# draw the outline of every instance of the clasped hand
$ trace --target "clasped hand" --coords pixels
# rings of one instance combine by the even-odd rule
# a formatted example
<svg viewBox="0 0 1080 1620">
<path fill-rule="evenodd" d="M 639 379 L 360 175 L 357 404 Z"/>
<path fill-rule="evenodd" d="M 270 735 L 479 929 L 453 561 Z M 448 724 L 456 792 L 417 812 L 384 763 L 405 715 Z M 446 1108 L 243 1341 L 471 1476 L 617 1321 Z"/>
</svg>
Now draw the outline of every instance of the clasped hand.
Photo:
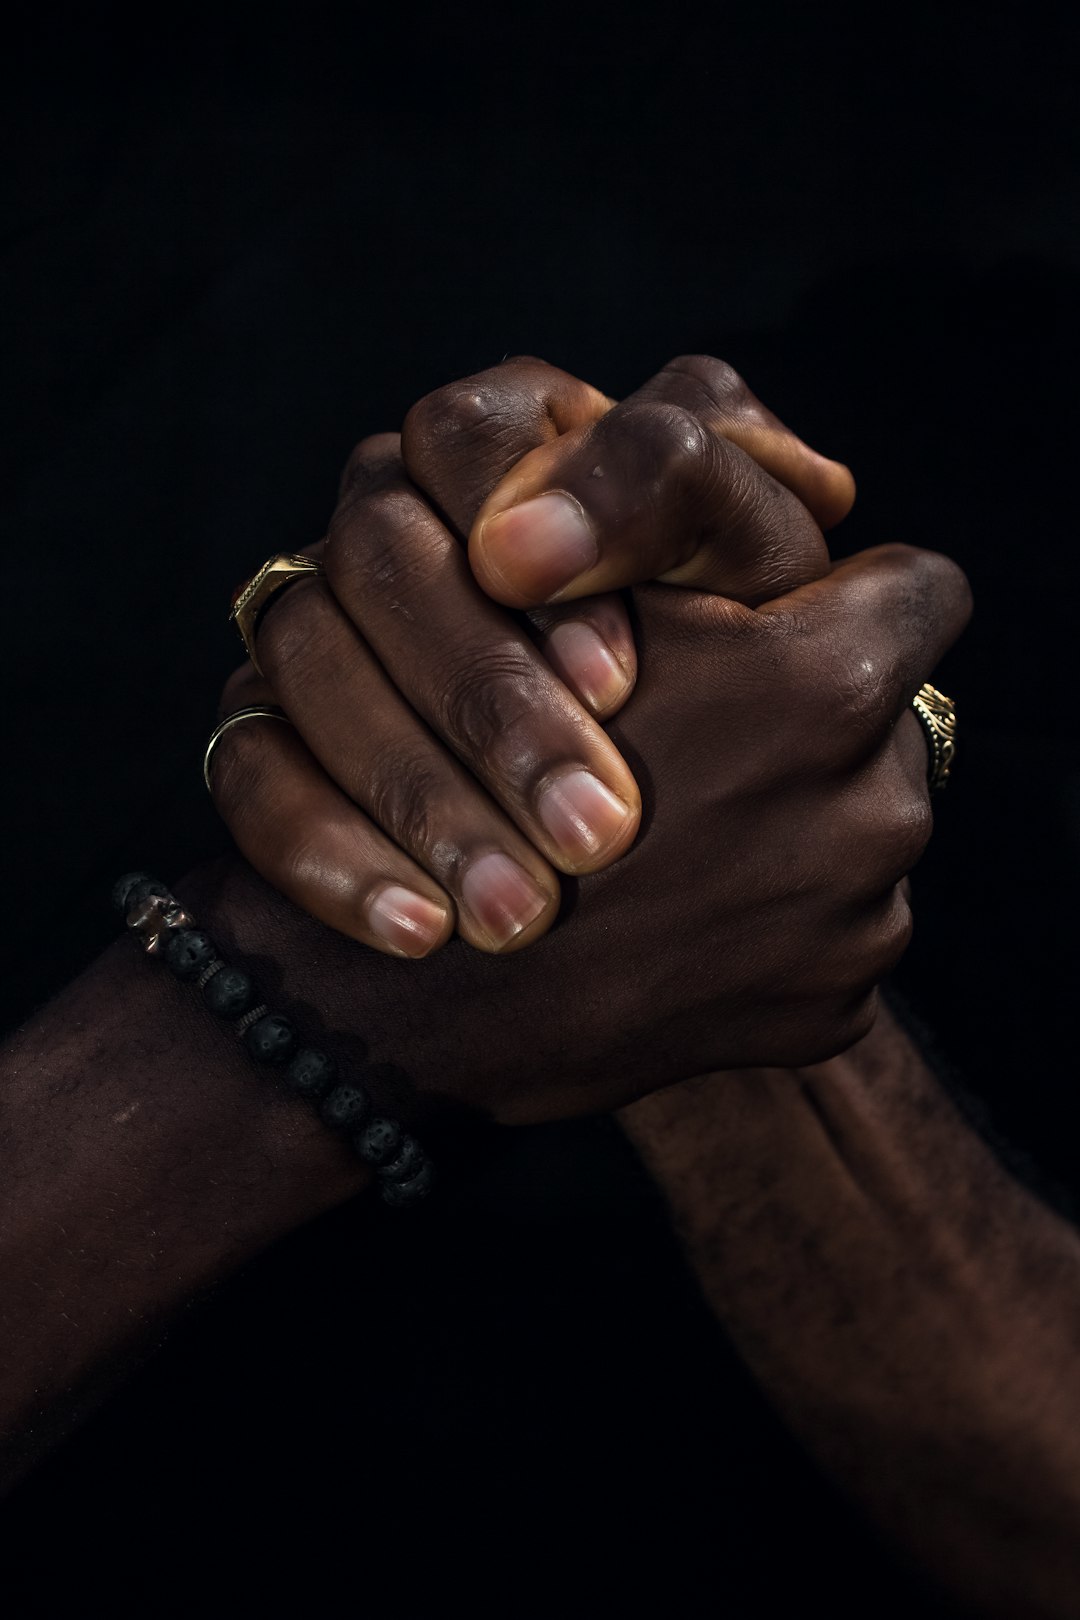
<svg viewBox="0 0 1080 1620">
<path fill-rule="evenodd" d="M 850 473 L 801 444 L 720 361 L 680 358 L 620 405 L 541 361 L 513 361 L 431 395 L 410 411 L 401 434 L 365 440 L 352 455 L 322 552 L 327 576 L 292 586 L 272 601 L 257 630 L 261 678 L 248 664 L 227 683 L 221 711 L 268 700 L 283 705 L 294 727 L 255 722 L 230 729 L 214 757 L 213 795 L 244 854 L 273 885 L 336 930 L 393 955 L 425 957 L 458 932 L 475 951 L 452 945 L 454 971 L 433 976 L 432 994 L 483 994 L 492 1040 L 502 1032 L 521 1070 L 558 1060 L 560 1084 L 476 1089 L 496 1118 L 536 1117 L 618 1104 L 660 1082 L 711 1068 L 814 1062 L 851 1044 L 872 1022 L 875 987 L 905 949 L 912 921 L 902 881 L 930 836 L 925 746 L 908 704 L 970 614 L 966 580 L 947 558 L 903 546 L 883 546 L 831 567 L 822 531 L 844 516 L 854 496 Z M 559 873 L 581 881 L 574 905 L 564 903 Z M 505 958 L 529 945 L 528 966 Z"/>
</svg>

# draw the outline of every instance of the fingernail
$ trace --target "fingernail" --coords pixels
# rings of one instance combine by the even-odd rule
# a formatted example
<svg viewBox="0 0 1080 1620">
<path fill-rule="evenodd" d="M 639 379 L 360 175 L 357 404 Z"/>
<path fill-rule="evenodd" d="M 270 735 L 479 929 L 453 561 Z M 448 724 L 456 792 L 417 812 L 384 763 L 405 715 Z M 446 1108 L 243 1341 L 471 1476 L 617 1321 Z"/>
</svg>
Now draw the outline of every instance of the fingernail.
<svg viewBox="0 0 1080 1620">
<path fill-rule="evenodd" d="M 470 913 L 495 946 L 501 949 L 527 927 L 545 908 L 549 900 L 519 864 L 499 851 L 485 854 L 467 864 L 462 880 L 462 896 Z"/>
<path fill-rule="evenodd" d="M 624 832 L 630 808 L 589 771 L 580 769 L 568 772 L 551 783 L 541 797 L 538 808 L 541 821 L 562 852 L 573 862 L 594 856 L 611 844 Z"/>
<path fill-rule="evenodd" d="M 547 638 L 544 650 L 557 673 L 598 713 L 605 713 L 624 695 L 629 685 L 629 677 L 607 644 L 591 626 L 579 621 L 566 621 L 553 628 Z"/>
<path fill-rule="evenodd" d="M 402 954 L 411 957 L 423 957 L 434 947 L 445 930 L 447 917 L 445 910 L 418 893 L 397 885 L 387 885 L 379 890 L 369 905 L 368 916 L 372 932 Z"/>
<path fill-rule="evenodd" d="M 479 544 L 490 567 L 530 601 L 547 601 L 596 564 L 599 553 L 597 543 L 580 504 L 567 494 L 557 492 L 539 496 L 487 519 L 479 533 Z"/>
</svg>

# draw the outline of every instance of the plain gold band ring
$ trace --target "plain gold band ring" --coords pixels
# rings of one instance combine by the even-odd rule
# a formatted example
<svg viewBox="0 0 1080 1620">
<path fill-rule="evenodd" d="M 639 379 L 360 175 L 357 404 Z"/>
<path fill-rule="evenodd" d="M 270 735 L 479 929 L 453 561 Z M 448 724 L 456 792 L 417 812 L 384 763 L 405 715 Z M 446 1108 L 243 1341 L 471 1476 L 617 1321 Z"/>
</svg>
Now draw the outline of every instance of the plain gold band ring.
<svg viewBox="0 0 1080 1620">
<path fill-rule="evenodd" d="M 242 708 L 225 717 L 217 726 L 211 735 L 204 754 L 203 769 L 204 779 L 208 792 L 212 793 L 210 769 L 214 753 L 222 737 L 231 727 L 244 720 L 257 717 L 274 719 L 291 724 L 284 710 L 278 706 L 268 705 L 255 705 Z"/>
</svg>

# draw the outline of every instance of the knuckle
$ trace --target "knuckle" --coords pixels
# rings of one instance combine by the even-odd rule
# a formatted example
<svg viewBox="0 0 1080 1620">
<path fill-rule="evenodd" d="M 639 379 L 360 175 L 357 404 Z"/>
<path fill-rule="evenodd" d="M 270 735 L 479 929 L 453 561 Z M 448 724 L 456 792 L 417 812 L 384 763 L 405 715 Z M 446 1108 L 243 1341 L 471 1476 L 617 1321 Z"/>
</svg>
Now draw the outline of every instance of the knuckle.
<svg viewBox="0 0 1080 1620">
<path fill-rule="evenodd" d="M 854 991 L 840 996 L 825 1006 L 816 1031 L 816 1041 L 820 1055 L 812 1061 L 821 1062 L 840 1055 L 862 1040 L 874 1026 L 879 1008 L 879 994 L 876 983 L 868 987 L 864 980 Z"/>
<path fill-rule="evenodd" d="M 655 447 L 654 453 L 662 457 L 699 459 L 704 453 L 708 436 L 697 417 L 686 406 L 668 401 L 629 402 L 619 413 L 620 427 L 630 437 Z"/>
<path fill-rule="evenodd" d="M 952 605 L 954 616 L 962 627 L 970 620 L 974 605 L 971 584 L 963 568 L 953 559 L 940 552 L 924 550 L 920 553 L 927 578 L 928 590 L 933 601 L 938 602 L 945 600 Z"/>
<path fill-rule="evenodd" d="M 466 526 L 474 508 L 512 462 L 551 434 L 545 403 L 548 368 L 539 362 L 516 366 L 508 362 L 502 367 L 444 386 L 411 407 L 402 429 L 403 462 L 410 475 L 443 502 L 454 519 Z M 475 497 L 467 512 L 458 510 L 463 479 Z"/>
<path fill-rule="evenodd" d="M 698 385 L 714 406 L 721 406 L 728 411 L 736 409 L 750 401 L 750 392 L 742 376 L 726 361 L 712 356 L 696 354 L 677 356 L 663 368 L 663 373 L 685 378 Z"/>
<path fill-rule="evenodd" d="M 695 415 L 684 406 L 668 401 L 631 401 L 601 420 L 594 431 L 593 446 L 598 447 L 617 442 L 619 458 L 632 466 L 635 484 L 644 502 L 654 507 L 667 506 L 674 484 L 695 491 L 711 470 L 715 455 L 714 442 Z"/>
<path fill-rule="evenodd" d="M 498 369 L 504 371 L 508 369 L 523 369 L 532 372 L 541 372 L 557 376 L 563 375 L 557 367 L 540 357 L 528 354 L 507 355 L 500 363 Z"/>
<path fill-rule="evenodd" d="M 872 988 L 859 990 L 853 998 L 840 1009 L 836 1015 L 834 1032 L 837 1044 L 833 1055 L 837 1055 L 853 1046 L 868 1035 L 876 1022 L 880 1005 L 879 991 L 876 984 Z"/>
<path fill-rule="evenodd" d="M 346 512 L 336 514 L 328 533 L 324 560 L 327 576 L 336 594 L 358 601 L 370 595 L 380 595 L 426 579 L 442 554 L 441 533 L 433 523 L 417 519 L 428 516 L 426 507 L 409 487 L 401 484 L 369 492 Z"/>
<path fill-rule="evenodd" d="M 339 497 L 346 498 L 362 491 L 378 478 L 386 475 L 387 471 L 400 466 L 400 435 L 395 433 L 383 433 L 367 436 L 356 445 L 347 459 L 340 482 Z"/>
<path fill-rule="evenodd" d="M 669 401 L 633 402 L 612 415 L 608 432 L 625 434 L 637 484 L 655 513 L 669 518 L 673 505 L 680 512 L 688 549 L 692 553 L 705 535 L 722 550 L 729 572 L 730 595 L 753 602 L 766 600 L 823 573 L 827 558 L 819 530 L 794 494 L 767 475 L 741 447 L 709 429 L 698 414 L 681 404 Z"/>
<path fill-rule="evenodd" d="M 947 603 L 952 614 L 962 613 L 966 621 L 972 610 L 971 587 L 965 572 L 954 560 L 942 553 L 901 542 L 888 542 L 872 549 L 874 557 L 891 570 L 893 590 L 897 599 L 896 606 L 918 623 L 931 622 L 939 616 L 942 602 Z"/>
<path fill-rule="evenodd" d="M 416 456 L 438 454 L 484 438 L 506 417 L 508 389 L 506 376 L 499 376 L 497 369 L 442 386 L 414 404 L 406 415 L 402 435 L 407 460 Z"/>
<path fill-rule="evenodd" d="M 863 554 L 869 563 L 867 603 L 879 628 L 887 626 L 894 641 L 904 650 L 904 665 L 921 680 L 944 648 L 952 643 L 965 627 L 973 609 L 970 585 L 962 569 L 944 554 L 893 542 Z"/>
<path fill-rule="evenodd" d="M 844 891 L 855 905 L 878 904 L 882 894 L 901 881 L 921 859 L 932 834 L 933 817 L 927 792 L 916 793 L 900 771 L 889 771 L 883 775 L 874 771 L 869 780 L 860 780 L 843 808 L 838 808 L 833 822 L 837 870 L 843 873 Z"/>
<path fill-rule="evenodd" d="M 910 945 L 914 930 L 913 914 L 902 886 L 896 883 L 884 899 L 880 898 L 852 936 L 850 959 L 846 969 L 837 976 L 836 990 L 850 1002 L 867 994 L 891 974 Z"/>
<path fill-rule="evenodd" d="M 918 797 L 910 795 L 893 805 L 889 824 L 883 840 L 889 858 L 889 868 L 896 878 L 906 875 L 920 860 L 930 841 L 933 829 L 933 815 L 928 795 L 924 794 Z"/>
<path fill-rule="evenodd" d="M 536 671 L 525 648 L 510 641 L 481 648 L 461 648 L 452 664 L 444 665 L 436 709 L 439 732 L 462 758 L 489 762 L 495 757 L 514 753 L 535 714 Z"/>
<path fill-rule="evenodd" d="M 723 437 L 732 432 L 773 421 L 738 371 L 724 360 L 705 355 L 681 355 L 669 362 L 654 380 L 655 391 L 664 397 L 674 399 L 689 406 L 712 433 Z"/>
<path fill-rule="evenodd" d="M 817 999 L 813 1004 L 800 1007 L 786 1030 L 780 1033 L 777 1049 L 768 1055 L 766 1061 L 788 1068 L 802 1068 L 825 1062 L 843 1053 L 869 1033 L 876 1019 L 878 1008 L 877 986 L 867 988 L 865 984 L 853 993 L 842 993 Z"/>
<path fill-rule="evenodd" d="M 757 565 L 763 577 L 779 564 L 789 543 L 789 536 L 801 536 L 803 527 L 801 507 L 785 488 L 771 480 L 745 452 L 725 439 L 710 436 L 701 462 L 699 495 L 702 511 L 714 521 L 721 513 L 723 527 L 730 539 L 737 534 L 753 536 Z"/>
<path fill-rule="evenodd" d="M 834 980 L 834 992 L 848 1002 L 867 994 L 893 971 L 911 943 L 914 930 L 913 914 L 903 887 L 898 883 L 892 886 L 884 899 L 879 897 L 869 912 L 851 933 L 845 963 L 838 965 Z"/>
<path fill-rule="evenodd" d="M 882 956 L 878 978 L 883 978 L 893 970 L 911 944 L 914 932 L 914 918 L 908 895 L 903 886 L 897 883 L 890 899 L 889 908 L 883 925 Z"/>
<path fill-rule="evenodd" d="M 816 667 L 816 678 L 826 731 L 835 738 L 841 764 L 863 757 L 877 745 L 894 721 L 895 691 L 892 669 L 885 661 L 874 657 L 868 647 L 860 652 L 834 644 L 819 651 Z"/>
</svg>

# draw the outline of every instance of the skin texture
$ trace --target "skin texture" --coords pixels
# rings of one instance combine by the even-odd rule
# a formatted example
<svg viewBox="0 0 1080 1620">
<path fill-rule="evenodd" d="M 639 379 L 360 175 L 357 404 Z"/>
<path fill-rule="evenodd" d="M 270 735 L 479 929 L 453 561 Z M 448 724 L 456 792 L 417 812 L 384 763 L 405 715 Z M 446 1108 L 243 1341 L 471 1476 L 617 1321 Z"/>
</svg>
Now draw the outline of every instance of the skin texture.
<svg viewBox="0 0 1080 1620">
<path fill-rule="evenodd" d="M 662 1191 L 707 1301 L 783 1417 L 823 1467 L 855 1498 L 888 1538 L 974 1613 L 1009 1620 L 1067 1620 L 1080 1610 L 1080 1242 L 1075 1231 L 1010 1178 L 960 1116 L 909 1040 L 884 1011 L 871 1033 L 847 1054 L 811 1068 L 718 1073 L 655 1094 L 621 1112 L 621 1122 Z"/>
<path fill-rule="evenodd" d="M 640 828 L 641 800 L 632 771 L 593 717 L 613 717 L 631 692 L 638 662 L 625 604 L 619 594 L 593 595 L 566 608 L 545 605 L 534 573 L 552 527 L 529 514 L 572 498 L 604 553 L 606 576 L 586 583 L 624 585 L 660 574 L 756 605 L 828 571 L 822 527 L 843 517 L 854 495 L 848 470 L 810 450 L 760 404 L 730 367 L 707 357 L 682 357 L 620 405 L 540 360 L 516 360 L 438 391 L 410 410 L 402 434 L 365 440 L 351 456 L 325 546 L 326 581 L 297 584 L 274 599 L 257 632 L 263 680 L 247 665 L 226 687 L 221 712 L 272 700 L 285 707 L 308 751 L 277 726 L 249 774 L 243 740 L 230 731 L 214 756 L 214 798 L 245 854 L 267 878 L 327 923 L 379 949 L 419 958 L 442 946 L 454 928 L 480 950 L 507 951 L 531 944 L 553 924 L 561 901 L 558 873 L 581 875 L 606 868 L 628 850 Z M 492 512 L 515 526 L 494 585 L 482 539 Z M 528 622 L 491 598 L 532 609 Z"/>
<path fill-rule="evenodd" d="M 622 1110 L 620 1121 L 660 1186 L 710 1305 L 782 1415 L 816 1458 L 894 1542 L 973 1613 L 1008 1620 L 1072 1620 L 1079 1595 L 1080 1253 L 1075 1232 L 1011 1180 L 954 1109 L 909 1043 L 884 1017 L 849 1055 L 816 1066 L 710 1074 L 658 1092 Z M 0 1488 L 13 1484 L 107 1396 L 196 1297 L 285 1232 L 364 1189 L 366 1172 L 305 1106 L 252 1066 L 191 993 L 121 940 L 0 1052 Z M 428 1014 L 425 987 L 453 952 L 487 972 L 527 963 L 528 956 L 498 963 L 455 944 L 431 964 L 413 965 L 366 953 L 289 906 L 232 857 L 177 886 L 232 959 L 254 965 L 272 998 L 348 1060 L 352 1028 L 374 1035 L 375 1056 L 404 1060 L 423 1047 L 413 1032 Z M 465 1091 L 459 1055 L 475 1017 L 448 998 L 438 1008 L 445 1065 Z M 506 1088 L 513 1089 L 520 1049 L 506 1050 Z"/>
<path fill-rule="evenodd" d="M 640 663 L 635 698 L 602 733 L 573 711 L 515 624 L 472 581 L 462 548 L 430 503 L 460 532 L 491 482 L 506 482 L 510 435 L 492 430 L 511 410 L 520 441 L 522 378 L 511 368 L 467 386 L 467 412 L 439 396 L 410 415 L 400 447 L 382 439 L 354 455 L 327 547 L 328 583 L 296 585 L 269 610 L 259 634 L 260 663 L 300 724 L 235 726 L 215 756 L 214 791 L 242 850 L 276 888 L 343 933 L 367 941 L 380 900 L 407 890 L 399 843 L 469 897 L 470 865 L 490 857 L 490 820 L 461 855 L 466 834 L 446 831 L 477 814 L 472 782 L 421 725 L 421 718 L 510 804 L 506 783 L 517 782 L 519 808 L 577 768 L 536 744 L 537 728 L 557 717 L 611 774 L 628 758 L 643 789 L 644 831 L 618 865 L 585 875 L 566 900 L 567 927 L 537 915 L 529 961 L 484 962 L 454 943 L 422 973 L 427 1015 L 409 1026 L 408 1067 L 420 1105 L 513 1123 L 607 1108 L 655 1084 L 718 1066 L 810 1060 L 841 1049 L 864 1032 L 874 1014 L 874 987 L 901 954 L 911 930 L 903 879 L 930 836 L 924 744 L 909 701 L 966 620 L 970 604 L 965 580 L 947 559 L 897 546 L 867 553 L 771 601 L 759 599 L 766 580 L 825 567 L 822 535 L 803 505 L 726 437 L 706 452 L 694 510 L 732 514 L 735 462 L 744 492 L 742 541 L 729 548 L 714 524 L 693 552 L 711 572 L 732 563 L 757 608 L 687 589 L 639 586 L 629 599 Z M 547 450 L 581 455 L 567 422 L 575 409 L 611 435 L 613 486 L 642 451 L 641 420 L 686 418 L 685 404 L 637 400 L 619 422 L 584 385 L 531 361 L 533 435 L 547 422 Z M 766 421 L 776 451 L 840 486 L 835 509 L 851 498 L 849 478 Z M 461 1074 L 446 1059 L 442 1013 L 476 1020 L 460 1047 Z M 687 498 L 683 467 L 649 483 L 662 514 Z M 751 591 L 744 544 L 751 530 L 764 536 L 759 584 Z M 363 958 L 373 989 L 405 982 Z M 613 848 L 626 849 L 638 815 L 625 818 Z M 682 362 L 661 390 L 690 386 Z M 402 453 L 430 499 L 403 476 Z M 523 872 L 531 859 L 524 841 L 512 851 Z M 506 1054 L 514 1053 L 516 1084 L 506 1087 Z M 432 422 L 444 423 L 438 455 Z M 239 682 L 231 698 L 253 699 Z"/>
<path fill-rule="evenodd" d="M 8 1488 L 92 1411 L 152 1349 L 175 1315 L 210 1286 L 290 1230 L 365 1189 L 369 1174 L 350 1148 L 331 1134 L 314 1114 L 256 1068 L 192 993 L 122 938 L 0 1050 L 0 1487 Z M 188 878 L 184 894 L 197 915 L 208 917 L 211 896 L 220 946 L 236 956 L 240 945 L 229 925 L 229 873 L 239 862 Z M 276 988 L 262 958 L 271 940 L 257 892 L 246 894 L 244 944 L 267 992 Z"/>
<path fill-rule="evenodd" d="M 606 1109 L 653 1084 L 719 1066 L 805 1061 L 838 1051 L 864 1032 L 873 1012 L 873 987 L 894 964 L 910 936 L 910 914 L 900 884 L 930 836 L 925 749 L 909 700 L 968 618 L 969 592 L 955 565 L 932 553 L 888 546 L 849 560 L 823 579 L 753 611 L 721 598 L 652 585 L 633 593 L 641 667 L 634 700 L 612 724 L 612 736 L 645 788 L 645 831 L 619 865 L 580 880 L 563 920 L 528 952 L 491 959 L 456 941 L 414 969 L 426 1002 L 423 1020 L 409 1029 L 409 1067 L 421 1088 L 505 1122 Z M 241 847 L 267 834 L 312 845 L 308 828 L 295 824 L 306 764 L 302 742 L 284 726 L 238 727 L 220 792 L 239 784 L 233 815 Z M 362 860 L 348 860 L 348 806 L 343 803 L 339 843 L 319 878 L 344 906 L 363 907 L 369 879 Z M 404 964 L 360 951 L 343 982 L 401 984 Z M 447 1064 L 444 1016 L 474 1019 L 460 1077 Z M 506 1057 L 515 1053 L 516 1081 L 507 1089 Z M 295 751 L 292 777 L 283 746 Z"/>
<path fill-rule="evenodd" d="M 525 1121 L 616 1105 L 696 1069 L 726 1068 L 623 1108 L 623 1123 L 662 1186 L 710 1302 L 789 1424 L 892 1537 L 978 1614 L 1060 1618 L 1076 1612 L 1079 1412 L 1076 1235 L 1013 1184 L 958 1117 L 910 1047 L 885 1020 L 868 1035 L 875 981 L 903 946 L 909 925 L 902 876 L 928 835 L 923 741 L 905 705 L 968 614 L 966 585 L 946 560 L 896 547 L 866 554 L 756 610 L 723 598 L 644 587 L 631 598 L 641 659 L 638 695 L 612 732 L 643 789 L 645 835 L 617 868 L 583 878 L 568 917 L 525 956 L 495 961 L 455 941 L 428 965 L 375 956 L 296 911 L 235 860 L 179 884 L 182 897 L 232 959 L 254 966 L 271 998 L 348 1061 L 362 1031 L 401 1074 L 377 1100 L 428 1125 L 447 1114 Z M 5 1333 L 0 1372 L 0 1473 L 9 1483 L 90 1410 L 192 1297 L 283 1232 L 362 1189 L 363 1168 L 303 1107 L 257 1075 L 188 993 L 123 943 L 108 954 L 0 1055 L 0 1295 Z M 314 757 L 288 732 L 279 751 L 240 742 L 238 787 L 284 828 L 309 806 Z M 347 904 L 357 823 L 343 794 L 338 850 L 320 845 L 307 857 Z M 715 567 L 701 547 L 681 552 L 680 567 Z M 863 1034 L 850 1056 L 814 1063 Z"/>
</svg>

